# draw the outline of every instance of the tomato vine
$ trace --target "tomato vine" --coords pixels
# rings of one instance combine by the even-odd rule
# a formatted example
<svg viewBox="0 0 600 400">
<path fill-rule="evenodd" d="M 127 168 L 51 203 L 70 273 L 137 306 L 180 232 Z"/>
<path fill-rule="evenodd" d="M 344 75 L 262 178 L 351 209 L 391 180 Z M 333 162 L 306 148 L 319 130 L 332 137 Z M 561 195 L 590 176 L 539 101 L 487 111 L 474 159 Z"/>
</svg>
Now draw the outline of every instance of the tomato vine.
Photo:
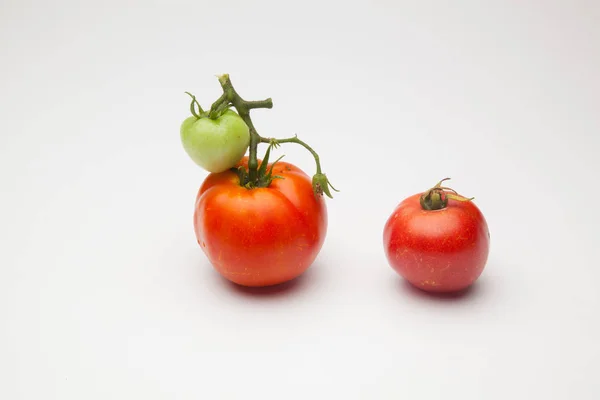
<svg viewBox="0 0 600 400">
<path fill-rule="evenodd" d="M 217 118 L 225 111 L 233 106 L 248 127 L 250 134 L 248 165 L 248 171 L 243 167 L 238 167 L 238 173 L 241 185 L 250 189 L 258 187 L 268 187 L 272 180 L 279 177 L 271 175 L 273 168 L 266 169 L 271 149 L 285 143 L 294 143 L 302 146 L 309 151 L 316 161 L 316 172 L 312 179 L 313 192 L 317 195 L 326 195 L 332 199 L 331 189 L 338 191 L 330 182 L 326 175 L 322 171 L 319 157 L 315 150 L 295 135 L 294 137 L 281 139 L 262 137 L 257 131 L 249 114 L 252 109 L 262 108 L 271 109 L 273 105 L 272 99 L 268 98 L 264 100 L 252 101 L 244 100 L 235 89 L 228 74 L 224 74 L 217 77 L 224 93 L 212 104 L 209 112 L 204 112 L 193 95 L 185 92 L 193 98 L 189 109 L 196 118 L 207 117 L 213 119 Z M 259 143 L 268 143 L 269 145 L 261 164 L 258 163 L 258 147 Z M 199 111 L 195 110 L 196 105 Z"/>
</svg>

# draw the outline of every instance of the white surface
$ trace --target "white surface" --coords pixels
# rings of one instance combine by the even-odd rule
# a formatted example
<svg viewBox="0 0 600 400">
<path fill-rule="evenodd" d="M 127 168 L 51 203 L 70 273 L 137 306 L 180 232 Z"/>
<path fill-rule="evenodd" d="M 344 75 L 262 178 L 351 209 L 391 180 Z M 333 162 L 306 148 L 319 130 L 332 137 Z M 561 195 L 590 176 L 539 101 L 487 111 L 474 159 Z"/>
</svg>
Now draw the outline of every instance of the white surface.
<svg viewBox="0 0 600 400">
<path fill-rule="evenodd" d="M 600 321 L 598 242 L 598 151 L 600 72 L 600 5 L 595 1 L 319 2 L 232 1 L 226 2 L 53 2 L 4 0 L 0 5 L 0 246 L 0 399 L 487 399 L 599 399 Z M 324 170 L 341 192 L 328 205 L 330 226 L 324 248 L 314 266 L 295 285 L 261 294 L 237 289 L 220 279 L 199 250 L 192 232 L 192 202 L 205 173 L 193 165 L 179 144 L 179 124 L 188 114 L 188 89 L 207 107 L 221 93 L 215 74 L 227 72 L 245 99 L 274 98 L 274 109 L 253 112 L 254 121 L 262 135 L 284 137 L 297 133 L 321 153 Z M 384 259 L 381 235 L 386 218 L 400 199 L 427 188 L 448 175 L 454 188 L 473 197 L 488 219 L 492 237 L 490 258 L 482 278 L 469 294 L 452 300 L 429 297 L 407 287 Z M 314 170 L 310 156 L 301 149 L 286 144 L 278 151 L 310 173 Z"/>
</svg>

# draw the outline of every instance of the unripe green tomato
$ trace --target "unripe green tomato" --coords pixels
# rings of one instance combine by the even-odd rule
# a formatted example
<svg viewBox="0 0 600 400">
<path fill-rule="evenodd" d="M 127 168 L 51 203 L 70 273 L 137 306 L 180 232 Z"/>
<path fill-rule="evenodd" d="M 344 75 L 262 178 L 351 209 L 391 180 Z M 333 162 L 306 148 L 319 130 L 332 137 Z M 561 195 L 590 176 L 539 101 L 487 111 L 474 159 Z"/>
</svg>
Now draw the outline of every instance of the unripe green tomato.
<svg viewBox="0 0 600 400">
<path fill-rule="evenodd" d="M 184 120 L 180 129 L 181 141 L 186 152 L 193 161 L 206 170 L 213 173 L 223 172 L 235 166 L 240 161 L 247 151 L 250 140 L 249 128 L 238 114 L 232 110 L 227 110 L 220 117 L 213 119 L 206 117 L 198 118 L 192 116 Z"/>
</svg>

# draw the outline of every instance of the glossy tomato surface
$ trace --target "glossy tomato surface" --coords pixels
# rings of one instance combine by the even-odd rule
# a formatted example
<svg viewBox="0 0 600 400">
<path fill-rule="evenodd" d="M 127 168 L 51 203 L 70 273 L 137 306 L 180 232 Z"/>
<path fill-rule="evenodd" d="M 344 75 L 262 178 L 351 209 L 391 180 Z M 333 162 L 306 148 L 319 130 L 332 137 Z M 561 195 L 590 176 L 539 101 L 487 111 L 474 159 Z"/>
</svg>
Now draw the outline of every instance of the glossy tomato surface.
<svg viewBox="0 0 600 400">
<path fill-rule="evenodd" d="M 194 216 L 194 226 L 198 243 L 214 267 L 222 276 L 235 283 L 246 286 L 266 286 L 278 284 L 294 279 L 308 269 L 317 256 L 324 242 L 327 228 L 327 214 L 325 202 L 322 197 L 314 194 L 310 178 L 296 166 L 285 162 L 279 162 L 274 166 L 273 175 L 279 175 L 283 179 L 274 179 L 269 187 L 250 189 L 240 186 L 238 175 L 232 171 L 210 174 L 205 180 L 198 193 Z M 247 156 L 240 163 L 247 167 Z"/>
<path fill-rule="evenodd" d="M 472 201 L 463 202 L 449 199 L 447 207 L 437 210 L 424 210 L 420 203 L 420 193 L 403 200 L 393 212 L 385 224 L 383 238 L 385 253 L 391 267 L 414 286 L 429 292 L 453 292 L 462 290 L 473 284 L 483 272 L 488 256 L 490 238 L 487 223 L 482 213 Z"/>
</svg>

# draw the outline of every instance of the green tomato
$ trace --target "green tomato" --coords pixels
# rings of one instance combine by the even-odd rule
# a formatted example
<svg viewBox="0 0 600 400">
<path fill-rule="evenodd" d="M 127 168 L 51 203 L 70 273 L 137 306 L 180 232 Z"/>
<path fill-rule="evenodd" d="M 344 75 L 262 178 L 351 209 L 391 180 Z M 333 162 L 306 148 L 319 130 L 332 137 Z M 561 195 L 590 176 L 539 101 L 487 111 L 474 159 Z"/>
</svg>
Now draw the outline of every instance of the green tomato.
<svg viewBox="0 0 600 400">
<path fill-rule="evenodd" d="M 222 172 L 233 167 L 240 161 L 247 151 L 250 140 L 249 128 L 238 114 L 232 110 L 227 110 L 219 117 L 213 120 L 207 117 L 197 118 L 193 116 L 184 120 L 181 126 L 180 133 L 183 147 L 192 160 L 207 171 L 215 173 Z"/>
</svg>

